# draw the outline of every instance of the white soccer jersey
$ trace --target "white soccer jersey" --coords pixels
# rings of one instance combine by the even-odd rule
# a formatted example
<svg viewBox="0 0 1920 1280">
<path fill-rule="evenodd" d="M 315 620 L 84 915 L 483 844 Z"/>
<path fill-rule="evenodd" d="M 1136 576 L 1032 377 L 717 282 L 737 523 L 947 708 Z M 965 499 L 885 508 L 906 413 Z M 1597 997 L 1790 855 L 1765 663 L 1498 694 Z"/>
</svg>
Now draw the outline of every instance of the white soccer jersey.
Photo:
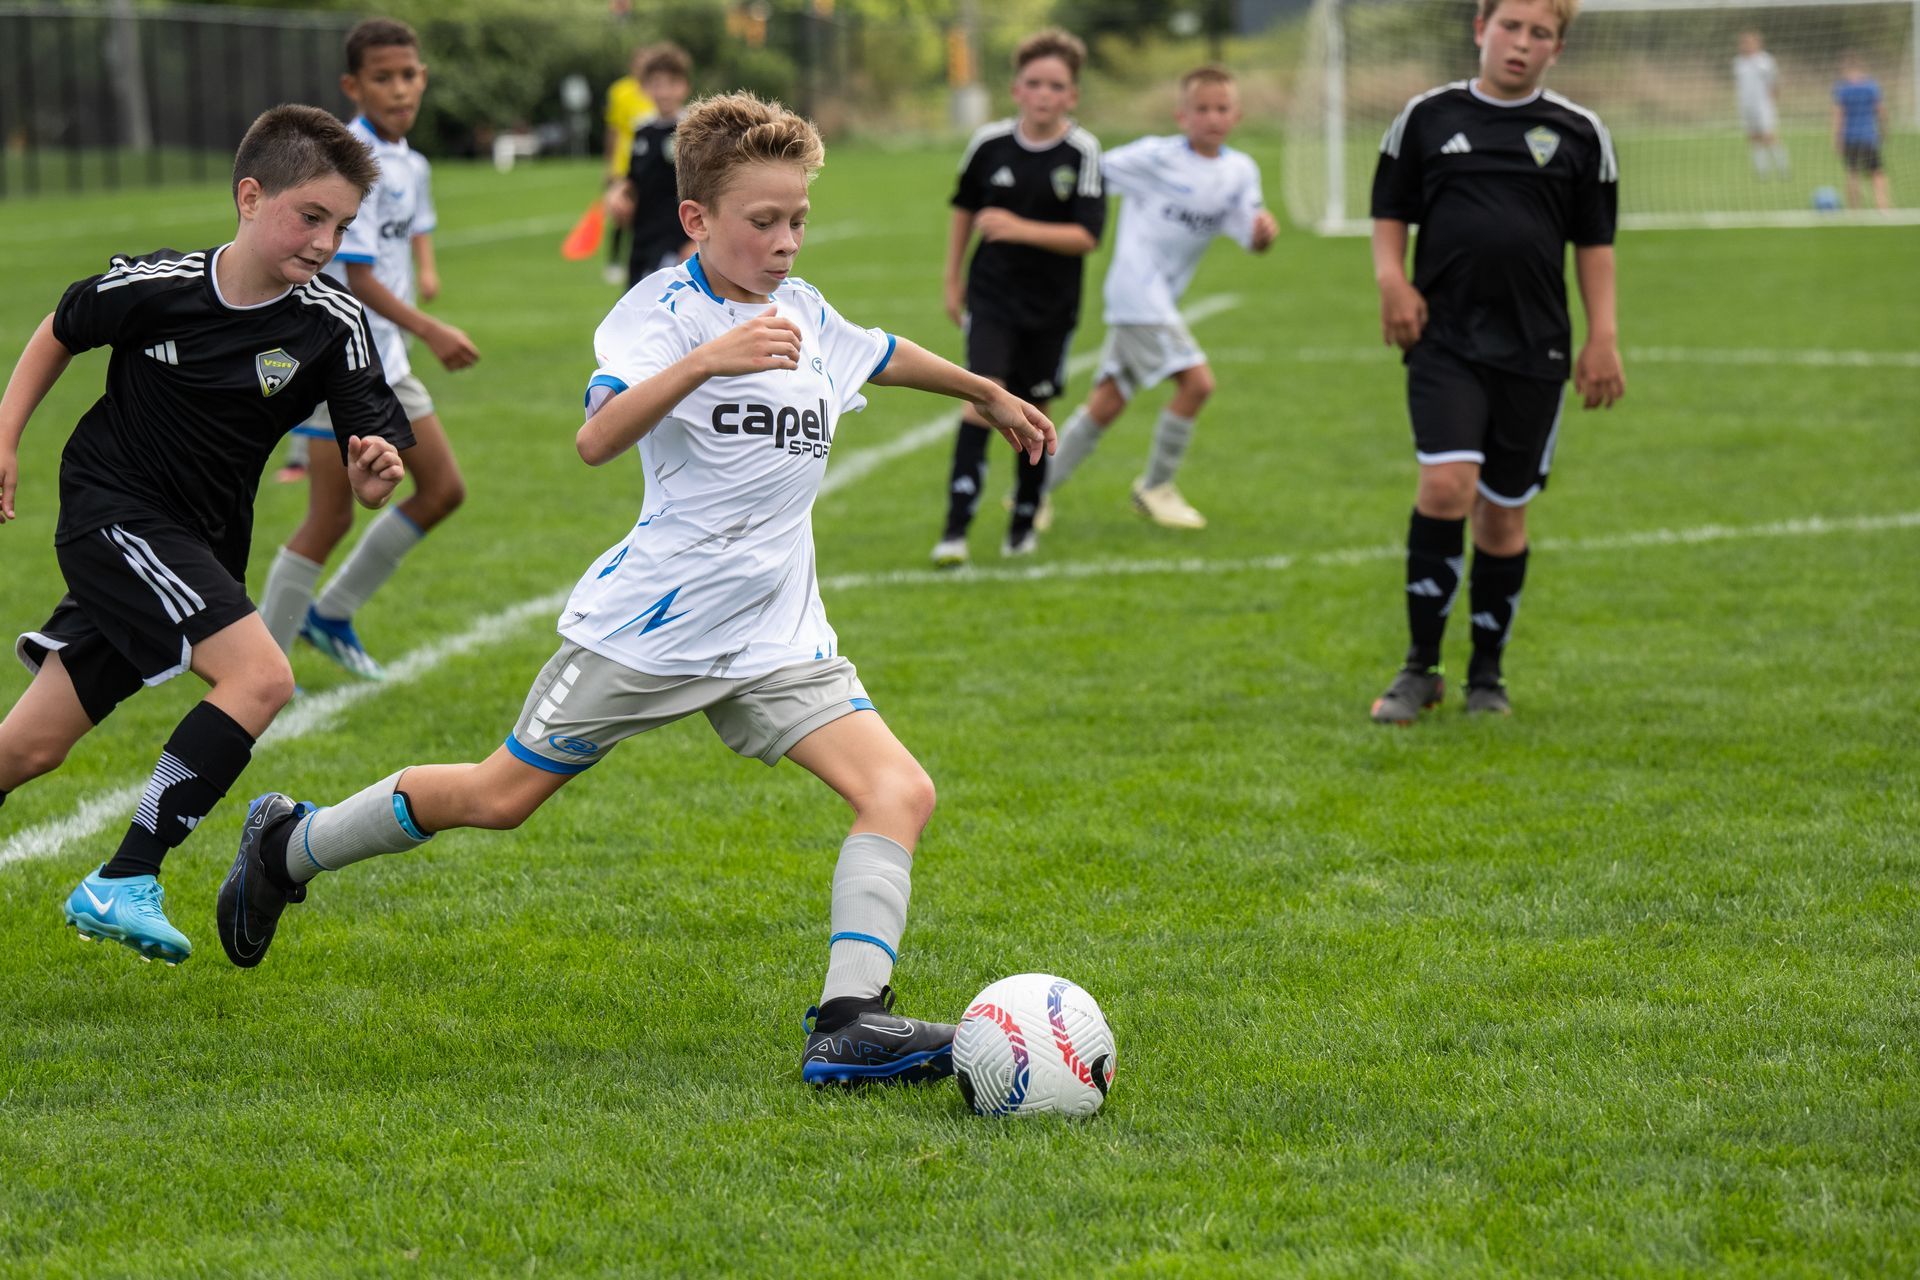
<svg viewBox="0 0 1920 1280">
<path fill-rule="evenodd" d="M 1772 105 L 1777 73 L 1776 64 L 1771 55 L 1763 50 L 1754 54 L 1737 56 L 1732 62 L 1739 106 L 1744 112 L 1752 113 Z"/>
<path fill-rule="evenodd" d="M 773 294 L 773 306 L 803 334 L 799 368 L 710 379 L 674 407 L 638 444 L 645 488 L 643 510 L 633 529 L 594 563 L 576 585 L 557 626 L 563 636 L 630 668 L 651 674 L 746 677 L 837 654 L 837 637 L 827 621 L 816 582 L 811 512 L 841 415 L 865 407 L 861 386 L 887 366 L 896 341 L 882 330 L 857 328 L 842 318 L 811 285 L 791 277 Z M 728 301 L 712 292 L 698 257 L 646 277 L 617 304 L 594 334 L 598 369 L 589 384 L 619 392 L 660 372 L 700 345 L 765 312 L 766 306 Z"/>
<path fill-rule="evenodd" d="M 345 285 L 347 263 L 371 264 L 376 280 L 410 305 L 417 299 L 411 237 L 432 232 L 437 222 L 430 192 L 430 164 L 403 139 L 395 143 L 382 140 L 363 116 L 352 121 L 349 129 L 371 148 L 381 174 L 363 202 L 338 251 L 324 271 Z M 366 318 L 389 382 L 396 382 L 410 372 L 407 332 L 367 307 Z"/>
<path fill-rule="evenodd" d="M 1250 248 L 1254 218 L 1263 205 L 1260 175 L 1251 157 L 1225 146 L 1215 158 L 1197 154 L 1184 136 L 1144 137 L 1102 155 L 1102 173 L 1109 186 L 1122 196 L 1114 255 L 1104 283 L 1105 321 L 1109 324 L 1163 324 L 1178 321 L 1178 300 L 1186 289 L 1210 240 L 1223 234 Z"/>
</svg>

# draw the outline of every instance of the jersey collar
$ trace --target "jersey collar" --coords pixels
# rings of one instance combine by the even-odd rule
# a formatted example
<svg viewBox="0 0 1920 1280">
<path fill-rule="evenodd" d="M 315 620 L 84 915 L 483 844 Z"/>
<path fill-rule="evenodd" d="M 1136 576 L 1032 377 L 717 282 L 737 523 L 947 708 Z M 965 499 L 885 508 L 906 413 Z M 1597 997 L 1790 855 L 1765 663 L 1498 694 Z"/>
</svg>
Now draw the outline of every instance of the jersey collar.
<svg viewBox="0 0 1920 1280">
<path fill-rule="evenodd" d="M 1515 108 L 1529 105 L 1537 101 L 1544 92 L 1544 87 L 1539 87 L 1528 96 L 1517 100 L 1506 100 L 1493 97 L 1483 92 L 1479 86 L 1479 81 L 1477 77 L 1469 81 L 1467 88 L 1471 95 L 1481 102 L 1500 108 Z"/>
<path fill-rule="evenodd" d="M 711 287 L 697 252 L 687 260 L 687 267 L 692 280 L 706 296 L 717 303 L 725 303 Z"/>
<path fill-rule="evenodd" d="M 394 149 L 404 151 L 409 149 L 407 141 L 404 137 L 391 143 L 382 137 L 363 113 L 355 118 L 352 124 L 364 130 L 371 139 L 374 145 L 378 147 Z"/>
<path fill-rule="evenodd" d="M 217 272 L 217 263 L 220 255 L 233 246 L 231 241 L 212 252 L 207 258 L 206 271 L 208 282 L 215 297 L 221 306 L 231 311 L 242 311 L 255 310 L 271 306 L 287 298 L 294 291 L 291 286 L 281 294 L 256 304 L 241 305 L 230 303 L 224 296 L 220 288 Z"/>
</svg>

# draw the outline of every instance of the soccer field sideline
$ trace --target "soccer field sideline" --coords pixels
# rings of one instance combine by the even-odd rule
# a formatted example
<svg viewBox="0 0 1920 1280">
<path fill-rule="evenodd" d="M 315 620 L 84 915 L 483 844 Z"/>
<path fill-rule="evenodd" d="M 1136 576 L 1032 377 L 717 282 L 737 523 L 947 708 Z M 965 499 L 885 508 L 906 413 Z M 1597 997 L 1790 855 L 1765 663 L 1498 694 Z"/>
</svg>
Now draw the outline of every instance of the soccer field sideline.
<svg viewBox="0 0 1920 1280">
<path fill-rule="evenodd" d="M 1011 568 L 946 571 L 927 569 L 836 575 L 821 579 L 822 592 L 889 586 L 1007 583 L 1102 577 L 1280 572 L 1299 567 L 1332 567 L 1395 559 L 1406 554 L 1402 545 L 1378 544 L 1305 554 L 1217 560 L 1195 558 L 1066 562 Z M 524 601 L 488 616 L 458 635 L 418 648 L 391 665 L 385 682 L 347 685 L 291 705 L 259 741 L 262 748 L 288 744 L 331 727 L 352 705 L 428 674 L 449 659 L 506 638 L 531 619 L 556 613 L 566 602 L 571 588 Z M 1920 510 L 1873 516 L 1807 516 L 1743 526 L 1712 524 L 1680 529 L 1653 529 L 1587 538 L 1543 538 L 1533 545 L 1540 552 L 1590 553 L 1774 538 L 1903 531 L 1920 527 Z M 85 799 L 71 815 L 21 831 L 0 846 L 0 868 L 55 856 L 119 819 L 140 798 L 145 782 L 137 782 Z M 941 428 L 951 425 L 950 414 L 939 421 Z M 889 449 L 891 445 L 864 451 L 869 454 Z"/>
</svg>

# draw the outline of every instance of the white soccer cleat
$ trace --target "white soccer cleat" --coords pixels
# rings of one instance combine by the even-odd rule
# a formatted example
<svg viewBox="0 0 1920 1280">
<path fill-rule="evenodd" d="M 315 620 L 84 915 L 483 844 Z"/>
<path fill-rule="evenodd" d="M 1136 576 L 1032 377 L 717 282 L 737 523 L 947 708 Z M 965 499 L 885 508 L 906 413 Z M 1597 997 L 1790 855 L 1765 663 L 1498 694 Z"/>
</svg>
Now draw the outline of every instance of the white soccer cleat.
<svg viewBox="0 0 1920 1280">
<path fill-rule="evenodd" d="M 969 556 L 968 544 L 964 537 L 944 538 L 934 546 L 931 555 L 934 566 L 941 569 L 958 568 L 967 564 Z"/>
<path fill-rule="evenodd" d="M 1132 489 L 1133 504 L 1138 512 L 1162 527 L 1181 529 L 1201 529 L 1207 526 L 1206 518 L 1188 503 L 1171 482 L 1149 488 L 1139 479 L 1135 479 Z"/>
</svg>

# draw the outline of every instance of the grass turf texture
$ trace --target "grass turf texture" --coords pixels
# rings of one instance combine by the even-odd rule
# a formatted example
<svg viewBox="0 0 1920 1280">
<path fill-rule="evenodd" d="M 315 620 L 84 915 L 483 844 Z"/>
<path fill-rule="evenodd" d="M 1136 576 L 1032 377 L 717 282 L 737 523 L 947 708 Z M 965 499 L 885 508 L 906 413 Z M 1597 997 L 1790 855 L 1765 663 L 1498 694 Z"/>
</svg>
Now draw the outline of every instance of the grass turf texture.
<svg viewBox="0 0 1920 1280">
<path fill-rule="evenodd" d="M 497 745 L 555 637 L 541 620 L 350 708 L 327 730 L 261 750 L 246 778 L 168 865 L 171 914 L 200 948 L 178 971 L 72 943 L 57 904 L 122 828 L 0 869 L 0 1271 L 10 1275 L 787 1272 L 800 1268 L 1152 1274 L 1912 1273 L 1920 1263 L 1914 667 L 1920 532 L 1913 527 L 1596 550 L 1589 542 L 1656 529 L 1912 511 L 1920 370 L 1633 363 L 1633 347 L 1911 350 L 1920 331 L 1920 233 L 1903 229 L 1636 234 L 1620 250 L 1630 399 L 1607 415 L 1568 412 L 1531 578 L 1508 663 L 1517 716 L 1469 722 L 1456 697 L 1410 732 L 1366 720 L 1404 645 L 1397 560 L 1413 479 L 1398 366 L 1381 351 L 1364 244 L 1289 233 L 1264 260 L 1216 246 L 1189 297 L 1240 296 L 1196 333 L 1227 358 L 1181 485 L 1214 524 L 1187 537 L 1142 524 L 1126 506 L 1160 392 L 1132 411 L 1075 480 L 1033 567 L 1190 556 L 1202 566 L 1291 552 L 1292 568 L 963 582 L 920 574 L 943 504 L 944 440 L 822 499 L 815 520 L 823 577 L 909 570 L 904 582 L 826 588 L 830 613 L 880 708 L 942 789 L 920 856 L 900 979 L 903 1012 L 951 1019 L 991 979 L 1035 967 L 1082 981 L 1108 1010 L 1121 1050 L 1113 1099 L 1091 1124 L 976 1121 L 952 1087 L 817 1095 L 797 1083 L 801 1012 L 817 995 L 841 805 L 808 775 L 735 760 L 698 720 L 628 743 L 515 833 L 463 833 L 323 879 L 254 972 L 220 957 L 211 909 L 250 795 L 270 786 L 328 802 L 409 762 L 477 758 Z M 518 601 L 564 588 L 634 518 L 641 480 L 631 463 L 589 472 L 570 447 L 594 329 L 615 294 L 555 249 L 594 181 L 591 168 L 441 169 L 443 314 L 472 333 L 485 359 L 460 377 L 425 370 L 470 479 L 470 502 L 359 618 L 368 645 L 389 660 Z M 815 190 L 817 238 L 799 268 L 849 315 L 959 352 L 936 290 L 952 156 L 837 152 Z M 14 352 L 67 283 L 122 250 L 215 244 L 229 231 L 218 187 L 110 201 L 0 204 L 9 268 L 0 335 Z M 8 636 L 42 620 L 61 590 L 50 546 L 58 449 L 103 375 L 99 354 L 79 359 L 29 429 L 0 619 Z M 0 843 L 143 775 L 200 686 L 186 678 L 140 696 L 4 809 Z M 836 439 L 836 464 L 947 411 L 931 397 L 881 389 Z M 301 512 L 303 489 L 262 486 L 253 586 Z M 1010 460 L 998 451 L 973 547 L 993 567 Z M 343 678 L 305 649 L 295 669 L 319 693 Z M 1097 290 L 1077 350 L 1098 344 Z"/>
</svg>

